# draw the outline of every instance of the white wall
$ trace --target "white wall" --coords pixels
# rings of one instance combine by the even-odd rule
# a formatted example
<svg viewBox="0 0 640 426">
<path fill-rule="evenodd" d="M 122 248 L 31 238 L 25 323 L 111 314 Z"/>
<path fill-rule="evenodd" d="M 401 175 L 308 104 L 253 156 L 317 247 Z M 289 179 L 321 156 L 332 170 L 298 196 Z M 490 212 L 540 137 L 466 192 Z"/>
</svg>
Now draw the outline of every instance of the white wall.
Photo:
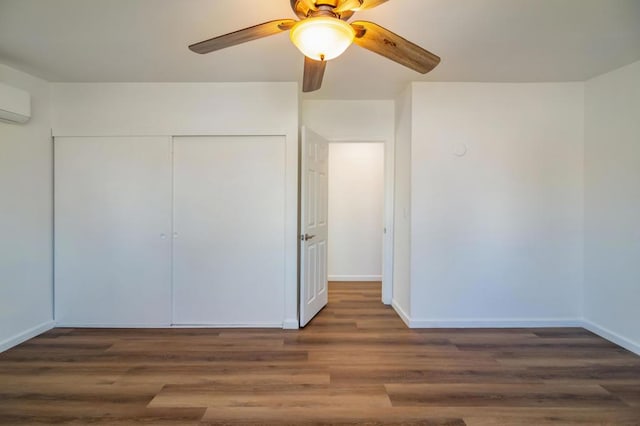
<svg viewBox="0 0 640 426">
<path fill-rule="evenodd" d="M 0 351 L 19 343 L 51 327 L 53 318 L 52 307 L 52 147 L 50 131 L 49 83 L 0 64 L 0 82 L 31 92 L 32 118 L 27 124 L 18 125 L 0 122 L 0 234 L 0 326 Z"/>
<path fill-rule="evenodd" d="M 416 325 L 528 325 L 569 324 L 581 317 L 581 305 L 583 258 L 583 181 L 583 83 L 535 84 L 433 83 L 413 83 L 413 133 L 411 149 L 411 316 Z"/>
<path fill-rule="evenodd" d="M 303 101 L 301 114 L 303 124 L 322 136 L 333 142 L 384 142 L 385 201 L 384 214 L 384 225 L 387 230 L 384 240 L 384 245 L 390 249 L 385 252 L 383 260 L 383 272 L 382 299 L 384 303 L 390 304 L 392 299 L 393 273 L 393 210 L 395 135 L 394 101 L 388 100 L 345 101 L 319 100 Z"/>
<path fill-rule="evenodd" d="M 329 148 L 329 175 L 328 208 L 329 231 L 328 244 L 328 277 L 330 281 L 378 281 L 382 279 L 382 254 L 384 191 L 384 143 L 330 143 Z"/>
<path fill-rule="evenodd" d="M 394 102 L 387 100 L 375 100 L 357 101 L 343 100 L 339 101 L 329 100 L 309 100 L 302 103 L 302 120 L 304 124 L 324 137 L 333 141 L 347 141 L 351 140 L 360 141 L 382 141 L 394 138 Z"/>
<path fill-rule="evenodd" d="M 412 119 L 412 88 L 409 86 L 396 101 L 395 117 L 396 121 L 395 146 L 395 180 L 394 203 L 394 255 L 393 274 L 394 278 L 393 295 L 393 306 L 405 322 L 409 323 L 411 314 L 411 227 L 411 148 L 413 128 Z"/>
<path fill-rule="evenodd" d="M 640 61 L 593 79 L 586 83 L 585 133 L 585 273 L 584 316 L 593 330 L 640 354 Z"/>
<path fill-rule="evenodd" d="M 53 83 L 52 87 L 53 115 L 53 136 L 127 136 L 272 135 L 285 137 L 285 246 L 286 258 L 283 265 L 285 272 L 283 325 L 288 328 L 297 326 L 297 220 L 298 166 L 298 85 L 293 83 Z"/>
</svg>

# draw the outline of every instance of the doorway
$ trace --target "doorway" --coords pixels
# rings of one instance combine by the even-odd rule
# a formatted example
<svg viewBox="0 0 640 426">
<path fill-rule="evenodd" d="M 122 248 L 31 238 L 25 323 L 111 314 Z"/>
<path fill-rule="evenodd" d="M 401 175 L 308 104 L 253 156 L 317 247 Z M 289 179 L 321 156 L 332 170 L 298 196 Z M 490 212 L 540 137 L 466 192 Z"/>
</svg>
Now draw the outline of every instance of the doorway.
<svg viewBox="0 0 640 426">
<path fill-rule="evenodd" d="M 387 305 L 391 302 L 393 253 L 393 190 L 394 186 L 393 149 L 392 141 L 329 140 L 303 126 L 301 130 L 300 241 L 300 262 L 299 313 L 300 326 L 304 327 L 328 302 L 328 281 L 340 279 L 344 282 L 372 282 L 379 287 L 381 302 Z M 332 253 L 333 259 L 330 271 L 329 262 L 329 229 L 331 225 L 328 209 L 329 199 L 329 155 L 330 145 L 334 145 L 334 177 L 333 204 L 339 216 L 341 210 L 346 213 L 336 219 L 338 233 L 342 232 L 347 236 L 337 235 Z"/>
<path fill-rule="evenodd" d="M 329 146 L 328 195 L 328 282 L 382 282 L 383 266 L 384 210 L 384 144 L 380 142 L 330 142 Z"/>
</svg>

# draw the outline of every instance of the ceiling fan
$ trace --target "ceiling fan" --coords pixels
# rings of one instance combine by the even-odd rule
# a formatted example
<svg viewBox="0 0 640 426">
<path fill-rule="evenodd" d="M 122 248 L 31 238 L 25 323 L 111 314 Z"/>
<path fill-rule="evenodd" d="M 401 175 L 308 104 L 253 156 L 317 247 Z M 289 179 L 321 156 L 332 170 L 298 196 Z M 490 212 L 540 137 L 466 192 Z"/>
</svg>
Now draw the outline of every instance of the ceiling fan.
<svg viewBox="0 0 640 426">
<path fill-rule="evenodd" d="M 358 11 L 378 6 L 388 0 L 290 0 L 291 8 L 301 20 L 285 19 L 271 21 L 216 37 L 190 45 L 189 49 L 197 53 L 204 54 L 275 34 L 290 30 L 291 40 L 305 56 L 303 84 L 303 92 L 310 92 L 320 89 L 326 66 L 326 62 L 340 55 L 353 43 L 423 74 L 427 73 L 437 66 L 440 61 L 438 56 L 386 29 L 374 23 L 365 21 L 346 22 Z"/>
</svg>

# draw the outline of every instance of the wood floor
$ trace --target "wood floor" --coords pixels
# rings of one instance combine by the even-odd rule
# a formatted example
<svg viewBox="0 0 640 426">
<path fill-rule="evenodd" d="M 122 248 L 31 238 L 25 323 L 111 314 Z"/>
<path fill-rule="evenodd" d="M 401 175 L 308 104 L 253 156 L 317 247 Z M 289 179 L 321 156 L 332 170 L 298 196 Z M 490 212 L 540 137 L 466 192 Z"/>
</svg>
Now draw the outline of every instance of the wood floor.
<svg viewBox="0 0 640 426">
<path fill-rule="evenodd" d="M 390 307 L 381 306 L 379 283 L 331 283 L 329 304 L 306 329 L 300 331 L 223 329 L 122 330 L 105 329 L 55 329 L 0 355 L 0 423 L 13 425 L 26 423 L 127 424 L 392 424 L 441 425 L 640 424 L 640 358 L 582 329 L 442 329 L 408 330 Z"/>
</svg>

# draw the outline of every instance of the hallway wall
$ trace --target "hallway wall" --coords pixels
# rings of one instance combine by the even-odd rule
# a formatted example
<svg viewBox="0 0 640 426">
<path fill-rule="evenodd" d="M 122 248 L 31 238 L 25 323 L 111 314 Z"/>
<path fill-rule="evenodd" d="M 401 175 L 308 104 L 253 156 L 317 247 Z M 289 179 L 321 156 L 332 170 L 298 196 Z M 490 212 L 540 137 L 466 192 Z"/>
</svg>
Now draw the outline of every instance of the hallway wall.
<svg viewBox="0 0 640 426">
<path fill-rule="evenodd" d="M 330 281 L 378 281 L 382 279 L 382 250 L 384 194 L 384 145 L 380 143 L 364 143 L 332 143 L 329 147 L 329 200 L 328 277 Z"/>
</svg>

